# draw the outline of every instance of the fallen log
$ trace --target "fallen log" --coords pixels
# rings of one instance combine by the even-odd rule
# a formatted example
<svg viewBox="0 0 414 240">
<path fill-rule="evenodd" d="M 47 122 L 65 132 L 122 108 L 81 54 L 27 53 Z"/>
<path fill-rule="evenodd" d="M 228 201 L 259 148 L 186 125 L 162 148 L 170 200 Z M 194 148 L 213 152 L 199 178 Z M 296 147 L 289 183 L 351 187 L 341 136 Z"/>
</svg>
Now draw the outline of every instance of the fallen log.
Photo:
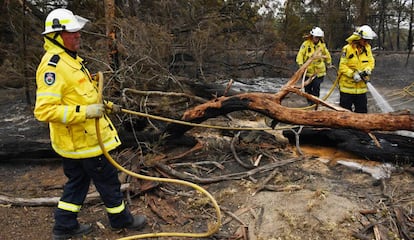
<svg viewBox="0 0 414 240">
<path fill-rule="evenodd" d="M 227 97 L 223 96 L 207 102 L 186 111 L 182 116 L 182 120 L 195 123 L 200 123 L 211 118 L 237 111 L 248 110 L 260 113 L 273 119 L 277 122 L 299 125 L 304 125 L 308 126 L 353 129 L 367 132 L 382 130 L 380 131 L 414 130 L 414 115 L 407 111 L 403 111 L 396 113 L 355 113 L 341 108 L 335 107 L 311 95 L 300 92 L 300 95 L 316 103 L 329 108 L 326 110 L 310 111 L 301 109 L 285 107 L 281 103 L 284 97 L 291 93 L 299 94 L 298 90 L 294 87 L 296 83 L 301 77 L 313 58 L 310 58 L 290 79 L 280 90 L 278 93 L 243 93 Z M 166 132 L 174 138 L 181 135 L 193 127 L 173 124 L 167 127 Z"/>
<path fill-rule="evenodd" d="M 306 127 L 301 130 L 299 137 L 300 144 L 306 144 L 310 145 L 332 147 L 349 152 L 368 160 L 383 162 L 389 162 L 397 164 L 410 164 L 414 163 L 414 139 L 409 137 L 396 135 L 392 133 L 374 132 L 373 135 L 377 138 L 380 145 L 379 147 L 377 146 L 372 138 L 363 132 L 355 130 L 349 129 L 314 128 Z M 288 139 L 291 144 L 295 144 L 295 133 L 289 130 L 284 130 L 283 135 Z"/>
<path fill-rule="evenodd" d="M 57 206 L 58 202 L 60 199 L 60 197 L 49 197 L 29 198 L 15 197 L 0 195 L 0 204 L 6 205 L 19 206 Z M 86 196 L 85 203 L 91 203 L 96 201 L 100 199 L 100 196 L 98 192 L 92 192 Z M 128 189 L 130 184 L 126 183 L 121 185 L 121 191 L 124 191 Z"/>
<path fill-rule="evenodd" d="M 57 154 L 53 152 L 51 147 L 48 128 L 47 124 L 39 122 L 34 118 L 32 109 L 22 100 L 20 99 L 17 101 L 13 101 L 5 103 L 0 103 L 0 107 L 3 109 L 7 109 L 7 114 L 2 114 L 0 117 L 1 132 L 2 136 L 0 139 L 0 161 L 13 161 L 17 159 L 26 159 L 35 160 L 49 158 L 47 159 L 57 158 Z"/>
<path fill-rule="evenodd" d="M 246 93 L 228 97 L 221 97 L 203 104 L 197 106 L 192 109 L 186 111 L 183 116 L 182 120 L 194 123 L 200 123 L 208 119 L 227 114 L 236 111 L 249 110 L 257 112 L 269 117 L 278 122 L 299 125 L 304 125 L 318 127 L 338 128 L 359 130 L 364 132 L 379 131 L 392 131 L 403 130 L 414 131 L 414 115 L 407 111 L 396 114 L 392 113 L 370 113 L 364 114 L 345 111 L 334 111 L 328 110 L 310 111 L 285 107 L 281 105 L 281 94 L 255 93 Z M 180 136 L 193 127 L 175 124 L 171 124 L 166 127 L 166 131 L 173 139 Z"/>
<path fill-rule="evenodd" d="M 325 127 L 355 129 L 368 132 L 378 130 L 388 131 L 405 130 L 414 131 L 414 115 L 407 112 L 403 112 L 398 114 L 388 113 L 383 114 L 371 113 L 364 114 L 349 112 L 338 112 L 326 110 L 322 111 L 310 111 L 285 107 L 280 104 L 281 100 L 277 94 L 257 93 L 247 93 L 229 97 L 221 97 L 207 103 L 199 105 L 192 109 L 186 111 L 181 120 L 200 123 L 209 118 L 214 117 L 236 111 L 249 110 L 257 112 L 274 119 L 279 122 L 292 124 Z"/>
</svg>

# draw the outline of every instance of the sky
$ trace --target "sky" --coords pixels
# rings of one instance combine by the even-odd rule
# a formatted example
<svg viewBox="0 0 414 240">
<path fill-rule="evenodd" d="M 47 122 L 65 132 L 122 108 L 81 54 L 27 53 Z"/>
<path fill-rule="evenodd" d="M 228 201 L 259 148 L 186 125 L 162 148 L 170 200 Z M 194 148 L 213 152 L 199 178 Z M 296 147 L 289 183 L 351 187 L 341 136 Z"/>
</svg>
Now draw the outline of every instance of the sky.
<svg viewBox="0 0 414 240">
<path fill-rule="evenodd" d="M 272 9 L 275 13 L 276 14 L 277 12 L 277 8 L 278 4 L 279 6 L 283 4 L 287 0 L 267 0 L 268 4 Z M 259 13 L 261 14 L 265 14 L 269 11 L 268 10 L 262 7 L 263 8 L 259 9 Z"/>
</svg>

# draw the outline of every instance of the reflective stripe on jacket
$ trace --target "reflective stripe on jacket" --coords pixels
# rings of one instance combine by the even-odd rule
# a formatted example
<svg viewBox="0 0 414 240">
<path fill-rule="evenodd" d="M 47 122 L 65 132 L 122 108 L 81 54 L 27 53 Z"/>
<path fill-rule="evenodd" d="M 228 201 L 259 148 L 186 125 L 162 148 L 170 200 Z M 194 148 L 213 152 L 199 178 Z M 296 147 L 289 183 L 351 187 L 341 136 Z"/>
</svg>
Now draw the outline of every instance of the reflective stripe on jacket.
<svg viewBox="0 0 414 240">
<path fill-rule="evenodd" d="M 360 72 L 365 70 L 369 70 L 372 72 L 375 66 L 375 60 L 372 54 L 371 47 L 368 43 L 364 49 L 357 50 L 356 44 L 349 43 L 343 47 L 339 65 L 338 74 L 340 75 L 339 82 L 340 91 L 345 93 L 354 94 L 362 94 L 368 91 L 366 83 L 364 81 L 356 82 L 354 81 L 353 76 L 356 71 Z"/>
<path fill-rule="evenodd" d="M 88 71 L 82 64 L 83 59 L 78 56 L 75 59 L 58 46 L 45 38 L 45 53 L 38 67 L 36 75 L 37 92 L 36 93 L 36 102 L 34 112 L 35 117 L 40 121 L 49 122 L 50 136 L 53 149 L 60 155 L 67 158 L 78 159 L 98 156 L 102 154 L 96 135 L 95 123 L 95 119 L 86 119 L 86 105 L 97 103 L 98 95 L 96 81 L 93 81 Z M 121 144 L 116 130 L 107 116 L 103 116 L 99 121 L 102 138 L 107 151 L 114 149 Z M 50 61 L 57 56 L 59 61 Z M 60 35 L 57 42 L 62 42 Z"/>
<path fill-rule="evenodd" d="M 326 69 L 325 62 L 330 65 L 332 61 L 331 56 L 324 42 L 319 41 L 316 45 L 313 43 L 312 39 L 308 39 L 303 42 L 300 48 L 296 57 L 296 61 L 299 66 L 303 65 L 315 52 L 316 50 L 321 49 L 321 53 L 323 57 L 324 58 L 319 58 L 312 61 L 312 62 L 308 67 L 306 75 L 307 76 L 309 77 L 315 75 L 313 74 L 317 74 L 317 77 L 321 77 L 326 75 Z"/>
</svg>

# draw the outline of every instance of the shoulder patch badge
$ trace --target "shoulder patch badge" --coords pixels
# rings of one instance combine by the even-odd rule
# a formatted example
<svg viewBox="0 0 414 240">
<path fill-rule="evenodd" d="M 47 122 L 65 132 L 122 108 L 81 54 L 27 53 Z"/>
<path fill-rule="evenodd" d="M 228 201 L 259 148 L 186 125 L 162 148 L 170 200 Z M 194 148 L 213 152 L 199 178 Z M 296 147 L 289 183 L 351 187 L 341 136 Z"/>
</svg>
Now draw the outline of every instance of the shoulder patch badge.
<svg viewBox="0 0 414 240">
<path fill-rule="evenodd" d="M 55 82 L 55 73 L 53 72 L 46 72 L 44 76 L 44 81 L 46 84 L 50 86 L 54 84 Z"/>
</svg>

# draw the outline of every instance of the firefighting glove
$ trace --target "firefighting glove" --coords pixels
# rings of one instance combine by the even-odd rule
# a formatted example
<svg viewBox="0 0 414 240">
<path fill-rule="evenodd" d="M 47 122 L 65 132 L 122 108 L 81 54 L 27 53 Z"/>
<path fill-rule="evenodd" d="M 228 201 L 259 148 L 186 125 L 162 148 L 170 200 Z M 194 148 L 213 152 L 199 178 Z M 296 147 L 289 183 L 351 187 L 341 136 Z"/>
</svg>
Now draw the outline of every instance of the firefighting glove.
<svg viewBox="0 0 414 240">
<path fill-rule="evenodd" d="M 121 106 L 116 104 L 113 104 L 111 112 L 117 114 L 115 113 L 120 113 L 121 111 Z"/>
<path fill-rule="evenodd" d="M 368 69 L 363 70 L 365 71 L 359 72 L 360 77 L 361 75 L 362 80 L 366 81 L 364 82 L 369 82 L 369 76 L 371 75 L 371 71 L 372 70 Z"/>
<path fill-rule="evenodd" d="M 363 79 L 362 78 L 359 73 L 360 72 L 356 72 L 353 74 L 353 78 L 355 82 L 359 82 Z"/>
<path fill-rule="evenodd" d="M 105 101 L 105 109 L 108 114 L 116 114 L 121 112 L 122 108 L 120 105 L 116 104 L 113 104 L 115 103 L 109 101 Z"/>
<path fill-rule="evenodd" d="M 367 76 L 371 75 L 371 70 L 367 68 L 367 70 L 366 68 L 363 72 L 365 76 Z"/>
<path fill-rule="evenodd" d="M 86 118 L 90 119 L 93 118 L 99 118 L 103 116 L 105 109 L 104 104 L 91 104 L 86 106 Z"/>
</svg>

